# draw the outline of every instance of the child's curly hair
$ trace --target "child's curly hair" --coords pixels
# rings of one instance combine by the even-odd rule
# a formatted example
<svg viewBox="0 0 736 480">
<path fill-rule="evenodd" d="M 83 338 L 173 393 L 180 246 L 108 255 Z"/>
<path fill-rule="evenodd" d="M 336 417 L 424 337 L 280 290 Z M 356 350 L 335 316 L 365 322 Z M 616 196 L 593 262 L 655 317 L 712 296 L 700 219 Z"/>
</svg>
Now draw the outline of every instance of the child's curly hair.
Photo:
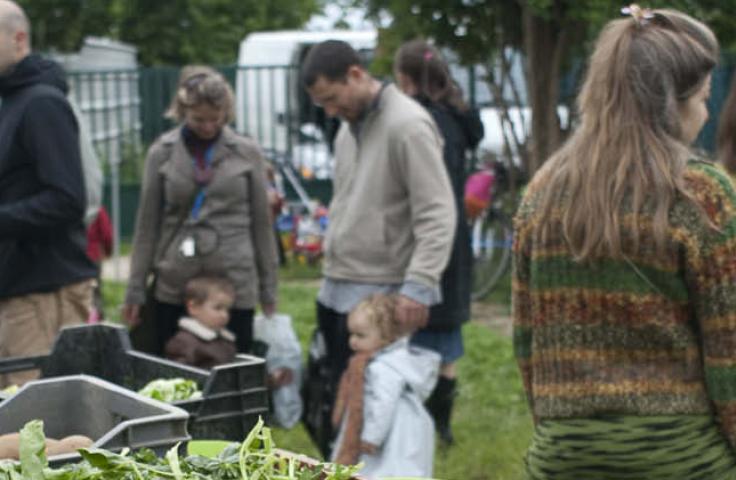
<svg viewBox="0 0 736 480">
<path fill-rule="evenodd" d="M 396 295 L 379 294 L 373 294 L 362 301 L 352 310 L 351 315 L 361 312 L 370 323 L 378 328 L 381 338 L 389 344 L 401 336 L 401 330 L 395 314 L 395 308 L 397 303 L 397 299 Z"/>
</svg>

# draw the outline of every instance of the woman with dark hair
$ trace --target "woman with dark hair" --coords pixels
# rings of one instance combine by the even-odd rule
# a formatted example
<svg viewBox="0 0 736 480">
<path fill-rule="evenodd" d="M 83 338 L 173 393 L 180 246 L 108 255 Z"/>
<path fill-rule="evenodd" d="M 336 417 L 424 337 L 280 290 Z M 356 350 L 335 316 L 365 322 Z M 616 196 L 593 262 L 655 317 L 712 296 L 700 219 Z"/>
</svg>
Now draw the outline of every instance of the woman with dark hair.
<svg viewBox="0 0 736 480">
<path fill-rule="evenodd" d="M 674 10 L 651 10 L 632 5 L 622 10 L 628 17 L 610 21 L 599 35 L 578 100 L 580 124 L 564 146 L 547 161 L 530 183 L 515 219 L 513 279 L 514 346 L 536 429 L 526 459 L 527 476 L 532 479 L 736 479 L 736 192 L 725 174 L 712 163 L 696 158 L 690 148 L 706 120 L 711 74 L 720 55 L 717 40 L 707 25 Z"/>
<path fill-rule="evenodd" d="M 453 443 L 450 419 L 457 388 L 456 362 L 464 353 L 461 331 L 462 324 L 470 319 L 470 306 L 472 259 L 469 227 L 464 213 L 463 198 L 467 167 L 467 152 L 477 146 L 483 136 L 483 127 L 477 111 L 468 107 L 462 99 L 462 93 L 450 75 L 448 66 L 438 49 L 423 40 L 415 40 L 404 44 L 397 51 L 394 62 L 394 74 L 400 89 L 423 105 L 433 117 L 444 139 L 443 158 L 452 184 L 457 213 L 457 221 L 451 257 L 441 279 L 442 303 L 431 307 L 428 325 L 416 332 L 412 338 L 412 343 L 437 351 L 443 357 L 439 380 L 435 389 L 427 402 L 427 406 L 435 421 L 436 428 L 442 440 L 447 443 Z"/>
<path fill-rule="evenodd" d="M 278 260 L 267 193 L 266 166 L 258 146 L 250 139 L 240 136 L 228 127 L 234 116 L 234 96 L 230 86 L 221 74 L 208 67 L 190 66 L 183 68 L 177 90 L 166 116 L 181 124 L 160 136 L 148 151 L 132 250 L 131 271 L 123 313 L 124 319 L 133 326 L 139 322 L 140 307 L 144 302 L 150 274 L 155 274 L 154 311 L 157 353 L 162 354 L 165 343 L 176 333 L 178 320 L 185 314 L 184 287 L 191 278 L 203 275 L 225 276 L 235 288 L 235 297 L 227 328 L 235 333 L 238 352 L 249 351 L 252 338 L 252 328 L 255 305 L 259 302 L 266 316 L 275 311 Z"/>
</svg>

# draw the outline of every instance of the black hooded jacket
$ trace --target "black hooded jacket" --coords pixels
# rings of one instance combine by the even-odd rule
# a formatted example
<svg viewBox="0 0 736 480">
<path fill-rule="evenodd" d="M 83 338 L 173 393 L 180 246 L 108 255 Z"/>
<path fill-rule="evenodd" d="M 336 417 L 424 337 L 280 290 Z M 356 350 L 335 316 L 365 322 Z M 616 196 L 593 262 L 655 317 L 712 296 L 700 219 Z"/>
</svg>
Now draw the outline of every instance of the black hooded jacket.
<svg viewBox="0 0 736 480">
<path fill-rule="evenodd" d="M 429 320 L 426 329 L 432 331 L 442 331 L 457 327 L 470 319 L 472 268 L 472 257 L 470 231 L 465 214 L 463 201 L 465 181 L 467 177 L 466 152 L 477 147 L 484 135 L 483 125 L 477 110 L 473 109 L 462 111 L 448 105 L 432 102 L 425 98 L 416 98 L 433 117 L 444 139 L 443 157 L 452 185 L 457 211 L 457 221 L 454 241 L 449 261 L 441 279 L 442 303 L 431 307 Z"/>
<path fill-rule="evenodd" d="M 7 74 L 0 76 L 0 171 L 0 299 L 32 293 L 48 292 L 96 276 L 96 268 L 85 254 L 86 236 L 83 221 L 86 200 L 78 137 L 78 127 L 72 110 L 65 96 L 68 89 L 63 71 L 56 63 L 33 54 L 23 59 Z"/>
</svg>

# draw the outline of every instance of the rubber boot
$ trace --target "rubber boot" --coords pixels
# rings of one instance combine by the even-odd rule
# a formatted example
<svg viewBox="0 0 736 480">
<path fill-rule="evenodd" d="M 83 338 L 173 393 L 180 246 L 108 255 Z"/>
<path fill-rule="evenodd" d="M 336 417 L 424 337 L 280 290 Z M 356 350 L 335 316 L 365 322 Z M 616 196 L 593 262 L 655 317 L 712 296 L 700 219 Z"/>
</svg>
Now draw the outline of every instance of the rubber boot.
<svg viewBox="0 0 736 480">
<path fill-rule="evenodd" d="M 454 444 L 454 439 L 451 428 L 451 414 L 456 394 L 456 389 L 457 379 L 440 376 L 435 388 L 425 404 L 435 423 L 435 428 L 442 442 L 448 445 Z"/>
</svg>

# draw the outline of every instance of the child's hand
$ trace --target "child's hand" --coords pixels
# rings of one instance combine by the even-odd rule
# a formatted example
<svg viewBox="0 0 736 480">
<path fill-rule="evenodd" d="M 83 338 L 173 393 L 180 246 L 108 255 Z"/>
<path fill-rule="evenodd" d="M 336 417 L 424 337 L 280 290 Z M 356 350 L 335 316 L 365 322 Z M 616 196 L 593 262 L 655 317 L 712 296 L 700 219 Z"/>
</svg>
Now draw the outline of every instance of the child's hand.
<svg viewBox="0 0 736 480">
<path fill-rule="evenodd" d="M 292 369 L 281 368 L 274 371 L 268 375 L 267 380 L 267 386 L 270 388 L 276 388 L 284 386 L 292 383 L 294 379 L 294 375 Z"/>
<path fill-rule="evenodd" d="M 378 447 L 370 443 L 366 442 L 361 442 L 361 446 L 360 447 L 361 453 L 370 454 L 370 455 L 374 455 L 378 452 Z"/>
</svg>

